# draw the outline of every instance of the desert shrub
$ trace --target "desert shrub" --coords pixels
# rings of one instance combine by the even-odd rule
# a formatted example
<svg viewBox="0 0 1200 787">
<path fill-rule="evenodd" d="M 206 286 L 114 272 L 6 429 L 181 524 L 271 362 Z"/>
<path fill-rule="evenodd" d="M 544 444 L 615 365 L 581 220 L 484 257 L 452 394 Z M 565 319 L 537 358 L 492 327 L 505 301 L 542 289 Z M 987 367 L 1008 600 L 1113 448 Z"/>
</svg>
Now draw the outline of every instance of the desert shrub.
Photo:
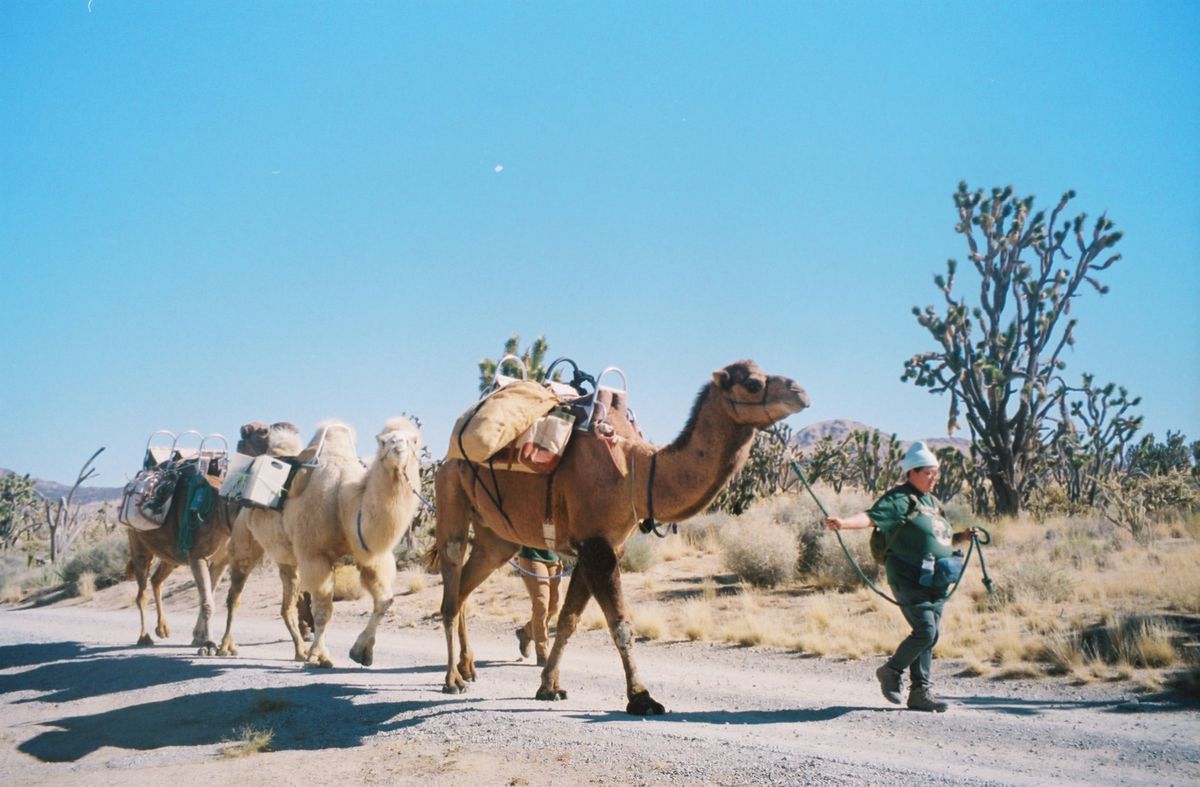
<svg viewBox="0 0 1200 787">
<path fill-rule="evenodd" d="M 0 554 L 0 599 L 7 600 L 14 600 L 20 597 L 23 581 L 28 572 L 28 561 L 24 556 L 15 554 Z"/>
<path fill-rule="evenodd" d="M 103 589 L 117 584 L 125 579 L 125 572 L 128 559 L 128 542 L 123 532 L 95 542 L 82 549 L 77 549 L 63 565 L 60 572 L 62 580 L 68 591 L 75 595 L 86 589 L 80 579 L 90 574 L 94 589 Z"/>
<path fill-rule="evenodd" d="M 839 544 L 837 534 L 826 529 L 823 516 L 814 504 L 812 514 L 799 522 L 798 541 L 798 574 L 820 589 L 849 591 L 861 586 L 861 581 Z M 882 566 L 876 563 L 870 554 L 868 542 L 869 530 L 842 532 L 842 540 L 865 576 L 874 583 L 882 577 Z M 841 493 L 829 500 L 826 505 L 831 515 L 846 516 L 868 509 L 873 504 L 873 498 L 865 491 L 854 489 L 844 489 Z"/>
<path fill-rule="evenodd" d="M 1001 580 L 997 579 L 992 593 L 980 599 L 982 606 L 991 611 L 997 611 L 1018 603 L 1027 603 L 1035 606 L 1048 603 L 1065 603 L 1075 596 L 1075 579 L 1060 568 L 1035 556 L 1005 569 Z"/>
<path fill-rule="evenodd" d="M 723 526 L 734 519 L 732 515 L 722 512 L 711 512 L 696 516 L 680 526 L 679 535 L 691 546 L 697 549 L 702 549 L 713 540 L 715 535 L 719 533 Z"/>
<path fill-rule="evenodd" d="M 623 573 L 636 573 L 646 571 L 656 562 L 656 555 L 649 541 L 649 536 L 637 534 L 626 541 L 620 559 L 620 568 Z"/>
<path fill-rule="evenodd" d="M 1080 633 L 1080 648 L 1088 658 L 1110 664 L 1127 664 L 1139 667 L 1161 668 L 1170 666 L 1178 662 L 1179 656 L 1173 641 L 1178 635 L 1176 629 L 1160 618 L 1141 616 L 1116 617 Z"/>
<path fill-rule="evenodd" d="M 725 566 L 745 581 L 757 586 L 771 587 L 790 580 L 794 576 L 797 559 L 797 548 L 794 532 L 790 527 L 769 521 L 746 521 L 750 518 L 744 515 L 741 521 L 728 524 L 721 532 L 722 558 Z"/>
</svg>

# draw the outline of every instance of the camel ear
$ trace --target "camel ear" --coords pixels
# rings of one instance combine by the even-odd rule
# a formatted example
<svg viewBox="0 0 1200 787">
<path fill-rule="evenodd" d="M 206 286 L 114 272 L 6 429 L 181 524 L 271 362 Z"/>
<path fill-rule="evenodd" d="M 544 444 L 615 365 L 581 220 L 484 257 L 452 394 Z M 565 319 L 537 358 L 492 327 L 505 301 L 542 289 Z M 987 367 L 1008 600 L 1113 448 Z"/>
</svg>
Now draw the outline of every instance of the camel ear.
<svg viewBox="0 0 1200 787">
<path fill-rule="evenodd" d="M 727 390 L 731 385 L 731 377 L 727 369 L 718 369 L 713 372 L 712 378 L 714 383 L 723 389 Z"/>
</svg>

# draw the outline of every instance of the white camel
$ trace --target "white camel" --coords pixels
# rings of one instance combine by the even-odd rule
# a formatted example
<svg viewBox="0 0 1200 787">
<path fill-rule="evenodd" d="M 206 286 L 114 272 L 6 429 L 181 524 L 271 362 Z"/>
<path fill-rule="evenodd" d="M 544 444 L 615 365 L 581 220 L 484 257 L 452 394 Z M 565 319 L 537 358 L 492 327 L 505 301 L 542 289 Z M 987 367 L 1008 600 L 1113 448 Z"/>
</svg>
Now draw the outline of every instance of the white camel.
<svg viewBox="0 0 1200 787">
<path fill-rule="evenodd" d="M 353 432 L 343 424 L 330 423 L 322 425 L 308 448 L 320 446 L 319 462 L 302 490 L 285 504 L 282 519 L 283 535 L 291 545 L 292 561 L 298 571 L 299 591 L 310 593 L 314 629 L 306 660 L 309 665 L 328 667 L 333 665 L 325 645 L 325 633 L 333 611 L 334 568 L 343 556 L 350 555 L 359 571 L 362 585 L 373 599 L 372 615 L 351 649 L 350 658 L 365 666 L 371 666 L 377 628 L 392 601 L 396 565 L 392 550 L 409 529 L 419 505 L 419 463 L 422 443 L 417 427 L 406 417 L 390 418 L 377 436 L 377 452 L 369 467 L 364 468 L 355 454 Z"/>
<path fill-rule="evenodd" d="M 307 646 L 304 641 L 297 610 L 298 593 L 295 560 L 290 542 L 284 534 L 282 513 L 271 509 L 243 508 L 234 521 L 229 547 L 230 585 L 226 599 L 227 617 L 225 632 L 218 650 L 218 655 L 237 655 L 238 651 L 233 635 L 233 620 L 246 582 L 250 574 L 262 562 L 264 551 L 276 562 L 283 590 L 280 614 L 294 643 L 296 660 L 303 661 L 307 655 Z M 289 422 L 278 422 L 268 426 L 259 422 L 242 427 L 242 439 L 238 445 L 239 452 L 247 453 L 242 446 L 262 446 L 260 453 L 283 457 L 295 457 L 301 453 L 303 444 L 297 428 Z"/>
</svg>

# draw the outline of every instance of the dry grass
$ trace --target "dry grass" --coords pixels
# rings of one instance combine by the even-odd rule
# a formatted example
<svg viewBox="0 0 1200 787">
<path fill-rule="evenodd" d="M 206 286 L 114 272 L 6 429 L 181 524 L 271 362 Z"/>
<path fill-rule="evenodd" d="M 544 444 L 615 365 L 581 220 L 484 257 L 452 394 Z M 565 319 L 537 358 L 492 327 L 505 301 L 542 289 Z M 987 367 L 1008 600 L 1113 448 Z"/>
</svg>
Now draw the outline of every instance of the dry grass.
<svg viewBox="0 0 1200 787">
<path fill-rule="evenodd" d="M 223 757 L 232 759 L 244 757 L 259 753 L 268 751 L 273 738 L 273 730 L 266 728 L 259 728 L 247 726 L 238 731 L 239 737 L 221 751 Z"/>
<path fill-rule="evenodd" d="M 411 595 L 419 593 L 426 587 L 426 576 L 424 572 L 416 570 L 408 569 L 401 572 L 397 579 L 397 585 L 402 593 L 406 595 Z"/>
</svg>

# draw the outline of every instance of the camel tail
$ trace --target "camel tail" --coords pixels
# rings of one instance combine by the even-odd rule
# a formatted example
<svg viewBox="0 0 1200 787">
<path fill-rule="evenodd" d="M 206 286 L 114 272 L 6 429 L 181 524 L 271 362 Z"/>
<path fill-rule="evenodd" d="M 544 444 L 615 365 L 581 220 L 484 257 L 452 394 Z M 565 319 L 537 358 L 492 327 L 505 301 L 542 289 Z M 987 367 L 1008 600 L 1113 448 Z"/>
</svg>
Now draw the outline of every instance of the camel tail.
<svg viewBox="0 0 1200 787">
<path fill-rule="evenodd" d="M 422 557 L 422 565 L 426 571 L 435 571 L 440 570 L 440 562 L 441 564 L 440 554 L 436 544 L 428 549 Z"/>
</svg>

